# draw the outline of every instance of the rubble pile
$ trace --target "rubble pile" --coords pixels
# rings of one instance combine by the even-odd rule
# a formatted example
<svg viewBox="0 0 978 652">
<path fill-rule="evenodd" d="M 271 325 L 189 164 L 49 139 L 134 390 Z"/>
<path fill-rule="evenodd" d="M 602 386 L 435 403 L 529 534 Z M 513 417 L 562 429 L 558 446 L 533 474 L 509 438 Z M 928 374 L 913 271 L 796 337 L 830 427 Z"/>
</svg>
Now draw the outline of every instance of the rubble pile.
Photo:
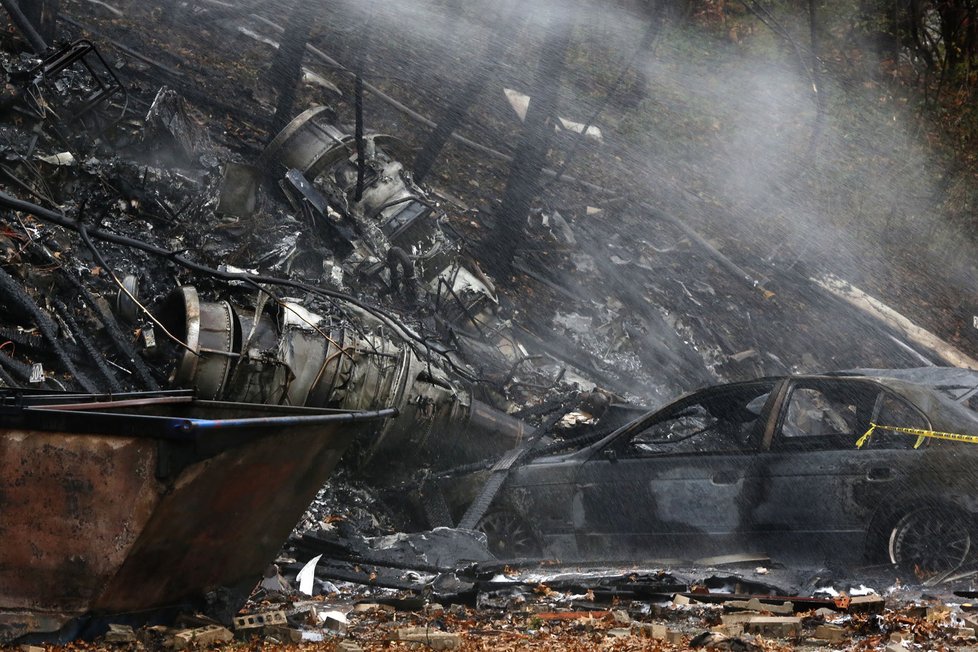
<svg viewBox="0 0 978 652">
<path fill-rule="evenodd" d="M 573 650 L 580 649 L 777 651 L 801 649 L 834 650 L 970 649 L 978 644 L 974 605 L 949 595 L 951 602 L 894 587 L 887 598 L 861 587 L 851 596 L 841 593 L 829 598 L 825 588 L 814 597 L 781 595 L 745 596 L 711 590 L 701 583 L 679 593 L 669 593 L 669 585 L 682 584 L 673 576 L 659 572 L 650 577 L 635 569 L 622 578 L 622 586 L 645 587 L 646 599 L 609 600 L 600 593 L 610 578 L 598 583 L 593 575 L 581 574 L 579 580 L 594 587 L 578 594 L 558 572 L 540 570 L 532 573 L 506 568 L 495 569 L 494 584 L 509 583 L 510 589 L 479 592 L 476 608 L 446 594 L 422 599 L 397 591 L 330 582 L 327 592 L 312 598 L 297 591 L 295 586 L 272 567 L 245 609 L 228 628 L 200 616 L 183 615 L 174 626 L 131 627 L 123 624 L 111 624 L 107 632 L 91 643 L 74 643 L 71 649 L 98 649 L 133 646 L 157 650 L 210 649 L 237 649 L 256 644 L 294 649 L 313 642 L 318 648 L 351 651 L 390 649 L 481 650 L 488 649 Z M 736 585 L 735 575 L 725 578 L 736 589 L 759 584 Z"/>
</svg>

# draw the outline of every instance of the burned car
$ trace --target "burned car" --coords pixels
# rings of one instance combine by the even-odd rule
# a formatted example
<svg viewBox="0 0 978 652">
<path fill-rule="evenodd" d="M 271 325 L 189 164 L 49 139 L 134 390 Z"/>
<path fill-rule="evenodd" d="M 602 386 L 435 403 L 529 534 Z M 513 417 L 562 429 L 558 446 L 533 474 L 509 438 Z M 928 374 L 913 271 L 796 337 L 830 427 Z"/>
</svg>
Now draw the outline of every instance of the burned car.
<svg viewBox="0 0 978 652">
<path fill-rule="evenodd" d="M 509 473 L 508 482 L 480 523 L 502 556 L 544 554 L 565 558 L 628 558 L 692 560 L 706 556 L 745 552 L 791 561 L 890 561 L 911 572 L 933 573 L 955 569 L 972 557 L 978 522 L 975 467 L 978 456 L 978 372 L 950 367 L 900 370 L 868 370 L 825 375 L 774 377 L 713 387 L 689 394 L 658 410 L 647 413 L 597 441 L 573 452 L 539 456 Z M 482 473 L 442 482 L 441 488 L 450 505 L 462 508 L 479 488 Z"/>
</svg>

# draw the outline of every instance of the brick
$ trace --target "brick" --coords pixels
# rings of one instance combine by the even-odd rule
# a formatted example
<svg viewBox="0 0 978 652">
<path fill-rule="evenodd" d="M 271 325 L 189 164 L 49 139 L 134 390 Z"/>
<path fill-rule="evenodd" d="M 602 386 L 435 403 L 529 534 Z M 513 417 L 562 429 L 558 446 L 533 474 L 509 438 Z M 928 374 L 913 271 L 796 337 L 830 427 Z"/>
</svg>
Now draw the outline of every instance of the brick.
<svg viewBox="0 0 978 652">
<path fill-rule="evenodd" d="M 796 637 L 800 635 L 801 631 L 801 618 L 797 617 L 771 616 L 773 617 L 759 616 L 754 616 L 744 623 L 744 632 L 760 634 L 770 637 Z"/>
<path fill-rule="evenodd" d="M 817 626 L 814 632 L 814 637 L 820 639 L 835 643 L 848 639 L 848 633 L 846 629 L 835 625 L 827 624 Z"/>
<path fill-rule="evenodd" d="M 426 645 L 435 651 L 456 649 L 461 645 L 461 638 L 456 634 L 435 629 L 422 627 L 410 627 L 399 629 L 397 633 L 398 640 Z"/>
<path fill-rule="evenodd" d="M 175 650 L 182 650 L 194 644 L 205 646 L 231 641 L 234 635 L 227 629 L 221 626 L 215 625 L 211 625 L 203 627 L 181 631 L 174 635 L 172 645 Z"/>
<path fill-rule="evenodd" d="M 242 631 L 270 626 L 276 626 L 287 625 L 286 613 L 282 610 L 277 611 L 267 612 L 238 616 L 233 619 L 233 624 L 235 631 Z"/>
</svg>

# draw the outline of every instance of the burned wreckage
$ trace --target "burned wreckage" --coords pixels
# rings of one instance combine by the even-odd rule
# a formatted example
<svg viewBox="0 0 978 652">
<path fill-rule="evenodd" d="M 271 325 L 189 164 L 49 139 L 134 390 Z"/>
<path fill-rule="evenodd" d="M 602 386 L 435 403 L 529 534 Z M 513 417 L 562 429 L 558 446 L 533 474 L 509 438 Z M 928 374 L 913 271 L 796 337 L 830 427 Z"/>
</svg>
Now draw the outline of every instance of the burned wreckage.
<svg viewBox="0 0 978 652">
<path fill-rule="evenodd" d="M 452 201 L 415 182 L 397 155 L 397 139 L 343 127 L 329 108 L 318 106 L 299 112 L 249 161 L 207 141 L 178 93 L 164 87 L 144 98 L 133 96 L 91 42 L 79 40 L 59 49 L 34 44 L 35 55 L 1 53 L 7 74 L 0 227 L 0 537 L 6 542 L 0 550 L 0 643 L 28 634 L 78 631 L 80 617 L 165 611 L 191 604 L 227 619 L 242 603 L 339 460 L 394 490 L 415 527 L 449 526 L 486 531 L 500 555 L 596 555 L 621 542 L 629 555 L 666 553 L 670 542 L 711 551 L 770 546 L 776 535 L 826 534 L 824 550 L 882 535 L 893 562 L 943 572 L 970 557 L 973 522 L 965 478 L 956 497 L 930 503 L 917 491 L 913 508 L 873 521 L 868 510 L 893 482 L 912 477 L 926 486 L 938 468 L 963 469 L 967 458 L 930 440 L 921 452 L 883 445 L 887 425 L 935 433 L 976 432 L 961 407 L 978 380 L 952 371 L 953 379 L 869 372 L 863 377 L 786 377 L 706 390 L 650 414 L 557 365 L 541 365 L 539 395 L 522 407 L 511 400 L 511 381 L 537 362 L 530 349 L 548 344 L 513 327 L 494 286 L 451 220 Z M 774 496 L 793 499 L 800 469 L 821 469 L 841 511 L 819 519 L 772 502 Z M 623 491 L 642 498 L 627 514 L 618 509 Z M 856 455 L 852 449 L 874 422 L 880 429 Z M 954 404 L 939 397 L 949 383 L 963 393 Z M 146 104 L 138 119 L 129 103 Z"/>
<path fill-rule="evenodd" d="M 86 134 L 124 131 L 125 89 L 91 43 L 78 42 L 36 58 L 26 56 L 5 61 L 31 101 L 11 104 L 5 132 L 13 159 L 4 168 L 6 189 L 23 191 L 39 203 L 0 193 L 4 209 L 0 301 L 4 307 L 0 449 L 0 539 L 0 640 L 71 628 L 84 615 L 147 612 L 191 603 L 227 617 L 234 614 L 345 451 L 354 446 L 358 465 L 474 460 L 511 447 L 524 436 L 522 423 L 482 400 L 475 373 L 451 350 L 395 315 L 341 291 L 344 274 L 396 293 L 405 306 L 431 305 L 433 327 L 464 334 L 466 326 L 487 329 L 495 297 L 491 282 L 440 227 L 441 210 L 381 147 L 383 136 L 367 137 L 369 154 L 357 161 L 352 138 L 322 119 L 320 107 L 301 114 L 269 144 L 258 168 L 228 164 L 220 176 L 213 169 L 182 174 L 126 159 Z M 254 232 L 250 242 L 273 246 L 254 265 L 281 271 L 281 278 L 234 268 L 220 255 L 211 267 L 172 245 L 200 238 L 202 252 L 236 245 L 234 236 L 220 236 L 255 218 L 256 202 L 275 202 L 285 243 Z M 162 139 L 185 155 L 191 126 L 179 96 L 163 88 L 150 107 L 144 130 L 132 134 L 149 158 L 160 153 Z M 177 188 L 184 189 L 182 209 L 169 204 Z M 306 296 L 305 302 L 280 295 L 274 287 Z M 282 191 L 293 208 L 269 195 Z"/>
</svg>

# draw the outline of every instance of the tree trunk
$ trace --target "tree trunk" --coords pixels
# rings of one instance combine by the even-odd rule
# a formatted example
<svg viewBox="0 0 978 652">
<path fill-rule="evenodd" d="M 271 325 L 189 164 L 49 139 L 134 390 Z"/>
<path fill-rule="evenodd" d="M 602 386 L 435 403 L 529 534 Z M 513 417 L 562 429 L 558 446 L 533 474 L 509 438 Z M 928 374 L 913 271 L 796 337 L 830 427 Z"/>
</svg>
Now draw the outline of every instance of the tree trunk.
<svg viewBox="0 0 978 652">
<path fill-rule="evenodd" d="M 516 33 L 520 26 L 519 15 L 512 12 L 501 13 L 489 37 L 490 41 L 484 57 L 474 67 L 470 72 L 468 81 L 460 93 L 454 95 L 454 100 L 445 105 L 441 113 L 435 120 L 436 126 L 429 135 L 416 157 L 413 166 L 414 178 L 420 182 L 427 176 L 452 133 L 457 129 L 497 68 L 511 41 L 507 36 Z"/>
<path fill-rule="evenodd" d="M 281 40 L 279 49 L 270 70 L 269 82 L 276 87 L 278 98 L 275 114 L 272 121 L 272 135 L 276 134 L 291 121 L 296 97 L 298 83 L 300 79 L 303 59 L 316 15 L 314 3 L 304 0 L 296 0 L 292 9 Z"/>
<path fill-rule="evenodd" d="M 45 42 L 50 45 L 54 40 L 56 35 L 55 31 L 59 6 L 59 0 L 19 0 L 19 5 L 27 18 L 32 24 Z"/>
<path fill-rule="evenodd" d="M 518 147 L 514 155 L 496 224 L 489 242 L 496 271 L 502 276 L 511 272 L 517 244 L 522 238 L 523 227 L 531 205 L 538 192 L 541 173 L 546 164 L 554 128 L 548 121 L 555 116 L 561 75 L 572 28 L 571 19 L 566 14 L 552 18 L 548 33 L 545 38 Z"/>
</svg>

